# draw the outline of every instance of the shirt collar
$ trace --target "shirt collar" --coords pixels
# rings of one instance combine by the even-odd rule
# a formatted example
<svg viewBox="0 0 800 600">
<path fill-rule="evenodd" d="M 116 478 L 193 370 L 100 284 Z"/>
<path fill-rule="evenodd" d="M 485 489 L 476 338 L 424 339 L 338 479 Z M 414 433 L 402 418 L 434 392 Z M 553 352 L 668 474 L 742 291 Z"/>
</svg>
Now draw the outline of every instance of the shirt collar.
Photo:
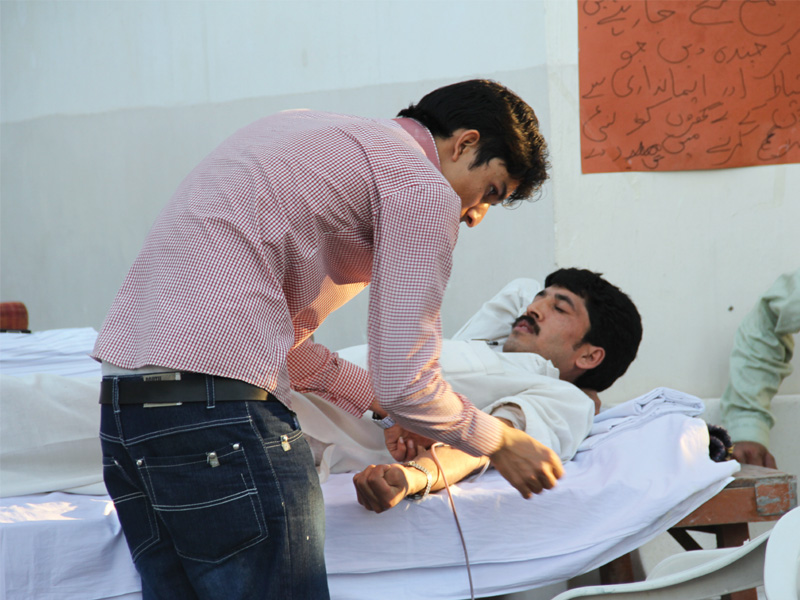
<svg viewBox="0 0 800 600">
<path fill-rule="evenodd" d="M 416 120 L 411 118 L 394 118 L 393 120 L 401 126 L 407 133 L 411 135 L 414 139 L 421 147 L 427 158 L 433 163 L 437 170 L 441 171 L 440 161 L 434 139 L 429 130 Z"/>
</svg>

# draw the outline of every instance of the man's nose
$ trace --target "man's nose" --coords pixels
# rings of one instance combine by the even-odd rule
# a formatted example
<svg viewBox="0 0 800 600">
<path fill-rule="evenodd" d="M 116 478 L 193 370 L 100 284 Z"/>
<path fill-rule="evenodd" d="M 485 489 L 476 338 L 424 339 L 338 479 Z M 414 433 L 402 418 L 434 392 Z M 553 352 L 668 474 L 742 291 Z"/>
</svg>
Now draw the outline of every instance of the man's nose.
<svg viewBox="0 0 800 600">
<path fill-rule="evenodd" d="M 481 203 L 469 209 L 464 216 L 463 220 L 467 225 L 469 227 L 476 227 L 483 219 L 490 206 L 488 203 Z"/>
<path fill-rule="evenodd" d="M 532 318 L 537 322 L 542 319 L 542 308 L 541 301 L 535 300 L 530 304 L 529 304 L 526 310 L 526 315 Z"/>
</svg>

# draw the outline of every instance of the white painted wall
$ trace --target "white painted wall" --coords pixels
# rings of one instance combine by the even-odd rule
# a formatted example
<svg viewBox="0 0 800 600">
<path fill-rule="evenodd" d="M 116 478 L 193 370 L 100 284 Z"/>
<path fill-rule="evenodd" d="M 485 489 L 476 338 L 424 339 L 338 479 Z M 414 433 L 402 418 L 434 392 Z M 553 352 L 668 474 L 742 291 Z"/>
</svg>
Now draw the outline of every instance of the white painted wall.
<svg viewBox="0 0 800 600">
<path fill-rule="evenodd" d="M 389 118 L 433 88 L 466 78 L 489 77 L 510 86 L 534 106 L 548 135 L 548 123 L 543 6 L 540 2 L 367 1 L 147 2 L 134 1 L 82 2 L 63 0 L 55 2 L 2 2 L 2 183 L 1 298 L 27 302 L 33 329 L 88 325 L 99 327 L 117 289 L 157 213 L 186 174 L 206 154 L 236 129 L 266 114 L 297 106 Z M 515 276 L 543 276 L 553 268 L 552 197 L 548 188 L 541 200 L 512 212 L 496 208 L 476 231 L 463 229 L 444 312 L 445 331 L 454 331 L 489 294 Z M 334 347 L 364 342 L 365 293 L 329 319 L 316 338 Z"/>
</svg>

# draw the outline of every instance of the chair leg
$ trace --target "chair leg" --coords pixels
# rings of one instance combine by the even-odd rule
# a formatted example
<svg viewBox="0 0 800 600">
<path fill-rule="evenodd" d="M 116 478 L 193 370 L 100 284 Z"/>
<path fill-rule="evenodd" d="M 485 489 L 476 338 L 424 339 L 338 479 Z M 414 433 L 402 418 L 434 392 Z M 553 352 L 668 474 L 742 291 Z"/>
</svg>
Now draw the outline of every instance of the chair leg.
<svg viewBox="0 0 800 600">
<path fill-rule="evenodd" d="M 634 581 L 634 575 L 631 554 L 628 553 L 609 562 L 599 568 L 599 572 L 601 584 L 605 585 L 623 583 L 629 583 Z"/>
<path fill-rule="evenodd" d="M 750 537 L 749 532 L 749 527 L 747 523 L 736 523 L 738 524 L 717 525 L 716 530 L 717 548 L 741 546 Z M 721 596 L 721 600 L 757 600 L 757 593 L 755 589 L 752 589 Z"/>
</svg>

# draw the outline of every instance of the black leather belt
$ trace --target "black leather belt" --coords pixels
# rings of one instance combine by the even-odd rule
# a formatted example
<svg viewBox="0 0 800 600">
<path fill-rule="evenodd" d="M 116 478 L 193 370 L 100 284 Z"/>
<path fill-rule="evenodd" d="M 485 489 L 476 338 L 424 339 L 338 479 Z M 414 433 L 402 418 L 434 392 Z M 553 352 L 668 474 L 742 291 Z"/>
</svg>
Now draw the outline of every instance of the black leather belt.
<svg viewBox="0 0 800 600">
<path fill-rule="evenodd" d="M 266 390 L 239 380 L 190 372 L 167 372 L 128 376 L 105 376 L 101 382 L 100 404 L 112 404 L 114 380 L 118 382 L 118 400 L 120 404 L 168 404 L 190 402 L 207 402 L 213 393 L 213 401 L 278 401 L 275 397 Z"/>
</svg>

